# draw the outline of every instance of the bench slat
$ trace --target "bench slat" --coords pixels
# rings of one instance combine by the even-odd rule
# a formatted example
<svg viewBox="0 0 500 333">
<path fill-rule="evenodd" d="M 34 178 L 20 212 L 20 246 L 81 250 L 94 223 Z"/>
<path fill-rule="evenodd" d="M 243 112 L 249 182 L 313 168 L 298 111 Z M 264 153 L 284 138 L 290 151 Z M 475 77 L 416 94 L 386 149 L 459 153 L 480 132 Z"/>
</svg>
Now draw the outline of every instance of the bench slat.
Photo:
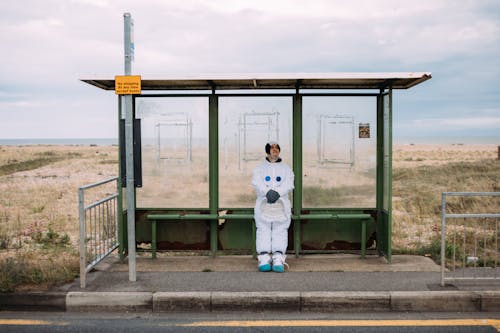
<svg viewBox="0 0 500 333">
<path fill-rule="evenodd" d="M 145 217 L 149 220 L 186 220 L 190 219 L 195 220 L 210 220 L 217 219 L 219 215 L 215 214 L 187 214 L 183 215 L 179 214 L 149 214 Z"/>
</svg>

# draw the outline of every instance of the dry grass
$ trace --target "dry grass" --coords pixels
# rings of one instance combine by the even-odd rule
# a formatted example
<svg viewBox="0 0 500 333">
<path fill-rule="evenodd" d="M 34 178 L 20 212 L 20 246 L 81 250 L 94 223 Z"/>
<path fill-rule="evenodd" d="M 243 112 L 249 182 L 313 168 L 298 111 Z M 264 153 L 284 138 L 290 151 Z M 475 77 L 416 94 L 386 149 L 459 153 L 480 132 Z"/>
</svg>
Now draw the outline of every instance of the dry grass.
<svg viewBox="0 0 500 333">
<path fill-rule="evenodd" d="M 481 192 L 500 191 L 500 162 L 497 158 L 497 147 L 493 145 L 407 145 L 394 147 L 393 168 L 393 247 L 396 251 L 417 252 L 421 249 L 431 251 L 433 244 L 440 238 L 441 212 L 441 192 Z M 448 213 L 498 212 L 500 205 L 499 199 L 489 199 L 477 198 L 452 199 L 448 207 Z"/>
<path fill-rule="evenodd" d="M 77 191 L 80 186 L 117 175 L 117 147 L 61 146 L 0 146 L 0 264 L 2 268 L 0 278 L 0 291 L 22 288 L 38 289 L 73 279 L 78 274 L 78 204 Z M 497 147 L 492 145 L 406 145 L 394 147 L 393 224 L 393 249 L 397 252 L 413 252 L 431 247 L 439 234 L 440 216 L 440 194 L 444 191 L 500 191 L 500 162 L 496 158 Z M 201 172 L 196 171 L 187 181 L 194 187 L 202 187 L 196 192 L 201 199 L 208 196 L 208 172 L 205 166 L 179 164 L 175 169 L 168 168 L 171 177 L 169 181 L 160 167 L 159 172 L 143 175 L 153 187 L 144 187 L 141 191 L 150 193 L 142 198 L 144 205 L 154 203 L 154 198 L 164 198 L 174 188 L 185 189 L 182 177 L 187 171 L 202 168 Z M 254 194 L 249 182 L 252 166 L 240 170 L 237 165 L 229 165 L 228 171 L 221 176 L 221 181 L 234 185 L 235 179 L 240 179 L 241 183 L 221 195 L 221 200 L 233 205 L 233 198 L 249 207 L 253 206 Z M 308 168 L 316 175 L 306 184 L 315 185 L 315 181 L 323 182 L 328 173 L 334 172 L 338 175 L 357 175 L 349 178 L 342 176 L 331 186 L 342 188 L 357 186 L 364 192 L 363 186 L 373 186 L 372 162 L 367 170 L 354 170 L 353 174 L 345 171 L 325 168 Z M 473 201 L 456 202 L 452 208 L 498 209 L 498 203 L 484 204 Z M 197 206 L 190 201 L 194 192 L 182 191 L 176 200 L 188 206 Z M 105 189 L 90 195 L 97 198 L 114 189 Z M 21 284 L 12 283 L 12 277 L 16 277 Z M 225 160 L 220 160 L 221 169 L 225 167 Z M 205 198 L 199 205 L 208 205 Z M 152 159 L 143 162 L 155 163 Z"/>
<path fill-rule="evenodd" d="M 95 182 L 117 174 L 117 147 L 61 146 L 0 146 L 0 265 L 3 269 L 0 278 L 0 291 L 12 290 L 15 286 L 9 279 L 13 277 L 23 285 L 49 285 L 74 278 L 78 271 L 78 188 L 83 185 Z"/>
</svg>

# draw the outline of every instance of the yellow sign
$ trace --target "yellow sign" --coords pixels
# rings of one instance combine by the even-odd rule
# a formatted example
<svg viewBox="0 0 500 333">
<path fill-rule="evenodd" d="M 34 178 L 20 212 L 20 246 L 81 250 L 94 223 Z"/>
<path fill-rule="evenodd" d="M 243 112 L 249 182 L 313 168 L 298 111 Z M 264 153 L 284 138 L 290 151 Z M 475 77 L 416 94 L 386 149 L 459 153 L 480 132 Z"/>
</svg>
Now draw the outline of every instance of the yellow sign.
<svg viewBox="0 0 500 333">
<path fill-rule="evenodd" d="M 115 93 L 118 95 L 137 94 L 141 94 L 141 76 L 115 76 Z"/>
</svg>

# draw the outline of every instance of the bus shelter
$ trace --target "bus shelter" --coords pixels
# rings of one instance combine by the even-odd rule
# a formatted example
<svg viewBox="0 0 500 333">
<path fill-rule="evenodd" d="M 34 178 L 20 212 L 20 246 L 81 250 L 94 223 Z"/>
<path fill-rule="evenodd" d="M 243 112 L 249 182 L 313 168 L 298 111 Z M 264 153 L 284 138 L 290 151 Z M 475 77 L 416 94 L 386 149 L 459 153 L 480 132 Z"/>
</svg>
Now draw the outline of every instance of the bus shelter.
<svg viewBox="0 0 500 333">
<path fill-rule="evenodd" d="M 141 93 L 132 96 L 133 132 L 133 146 L 125 146 L 125 116 L 120 98 L 118 105 L 120 154 L 119 165 L 122 187 L 126 186 L 126 158 L 134 158 L 134 222 L 136 248 L 151 249 L 154 258 L 158 250 L 182 250 L 207 254 L 250 254 L 255 252 L 255 228 L 253 218 L 255 192 L 251 185 L 252 169 L 265 158 L 264 145 L 270 140 L 280 142 L 282 159 L 293 168 L 295 176 L 295 186 L 292 196 L 292 223 L 289 230 L 289 251 L 297 256 L 308 253 L 355 252 L 364 256 L 367 251 L 379 253 L 391 261 L 392 143 L 392 94 L 394 89 L 407 89 L 431 78 L 430 73 L 375 73 L 247 74 L 198 77 L 141 77 Z M 122 205 L 120 219 L 120 253 L 126 256 L 127 232 L 127 205 Z M 115 79 L 90 78 L 81 80 L 104 90 L 115 90 Z M 119 201 L 124 202 L 127 192 L 122 188 Z"/>
</svg>

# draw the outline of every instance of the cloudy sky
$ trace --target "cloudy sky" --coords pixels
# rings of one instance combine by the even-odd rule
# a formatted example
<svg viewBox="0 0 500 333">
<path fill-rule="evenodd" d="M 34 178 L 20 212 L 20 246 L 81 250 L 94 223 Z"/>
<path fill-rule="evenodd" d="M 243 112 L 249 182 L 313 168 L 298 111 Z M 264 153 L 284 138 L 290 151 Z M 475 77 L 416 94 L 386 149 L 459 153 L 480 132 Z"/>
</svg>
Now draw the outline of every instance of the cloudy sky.
<svg viewBox="0 0 500 333">
<path fill-rule="evenodd" d="M 396 139 L 405 136 L 494 136 L 500 139 L 500 0 L 430 0 L 410 1 L 392 0 L 372 1 L 308 0 L 255 0 L 249 1 L 227 0 L 149 0 L 139 1 L 85 0 L 1 0 L 0 13 L 0 138 L 44 138 L 117 137 L 117 99 L 113 92 L 104 91 L 80 82 L 79 77 L 123 75 L 123 12 L 131 12 L 135 22 L 135 58 L 132 73 L 146 76 L 150 74 L 249 73 L 318 72 L 431 72 L 434 78 L 411 89 L 394 92 L 394 130 Z"/>
</svg>

